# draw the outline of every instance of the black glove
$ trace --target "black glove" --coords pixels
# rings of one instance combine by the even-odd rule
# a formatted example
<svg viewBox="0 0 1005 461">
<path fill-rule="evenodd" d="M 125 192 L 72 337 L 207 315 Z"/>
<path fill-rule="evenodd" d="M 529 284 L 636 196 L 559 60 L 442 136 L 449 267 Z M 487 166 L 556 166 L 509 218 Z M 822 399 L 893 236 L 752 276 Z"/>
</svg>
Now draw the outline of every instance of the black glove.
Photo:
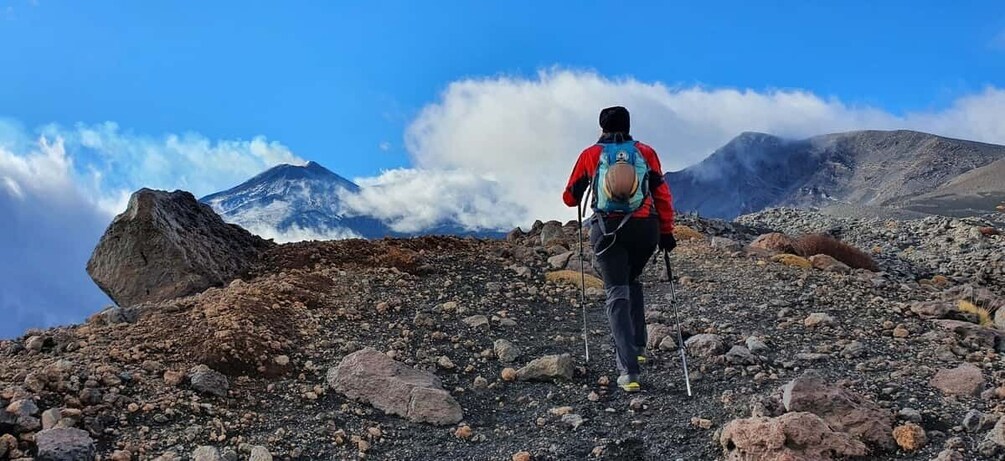
<svg viewBox="0 0 1005 461">
<path fill-rule="evenodd" d="M 658 246 L 660 250 L 663 250 L 669 252 L 673 250 L 677 245 L 676 239 L 672 233 L 668 234 L 661 234 Z"/>
</svg>

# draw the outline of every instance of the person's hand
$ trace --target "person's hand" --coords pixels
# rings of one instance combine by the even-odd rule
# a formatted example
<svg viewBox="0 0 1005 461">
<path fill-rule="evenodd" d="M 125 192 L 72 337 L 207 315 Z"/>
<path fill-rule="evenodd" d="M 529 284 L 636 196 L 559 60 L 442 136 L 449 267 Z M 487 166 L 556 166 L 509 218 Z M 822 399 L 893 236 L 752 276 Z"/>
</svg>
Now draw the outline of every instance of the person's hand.
<svg viewBox="0 0 1005 461">
<path fill-rule="evenodd" d="M 659 242 L 659 249 L 669 252 L 673 250 L 677 245 L 676 239 L 672 233 L 668 234 L 661 234 Z"/>
</svg>

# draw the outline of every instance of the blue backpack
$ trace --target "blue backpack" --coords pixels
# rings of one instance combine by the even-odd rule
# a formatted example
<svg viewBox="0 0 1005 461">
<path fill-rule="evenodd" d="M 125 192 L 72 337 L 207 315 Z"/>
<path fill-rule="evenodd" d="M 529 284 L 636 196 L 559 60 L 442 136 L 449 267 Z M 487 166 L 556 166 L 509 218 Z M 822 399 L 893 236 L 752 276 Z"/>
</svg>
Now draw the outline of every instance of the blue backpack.
<svg viewBox="0 0 1005 461">
<path fill-rule="evenodd" d="M 601 144 L 603 149 L 600 155 L 599 164 L 592 182 L 595 200 L 593 205 L 594 211 L 601 214 L 618 213 L 630 215 L 640 208 L 649 194 L 648 173 L 649 167 L 643 155 L 639 150 L 635 141 Z"/>
</svg>

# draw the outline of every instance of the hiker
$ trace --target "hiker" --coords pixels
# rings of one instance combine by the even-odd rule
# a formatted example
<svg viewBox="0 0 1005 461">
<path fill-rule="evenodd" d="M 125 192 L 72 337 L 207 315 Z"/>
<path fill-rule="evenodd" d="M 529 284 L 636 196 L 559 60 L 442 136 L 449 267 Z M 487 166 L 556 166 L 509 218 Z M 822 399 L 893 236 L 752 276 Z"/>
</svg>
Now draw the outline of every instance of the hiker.
<svg viewBox="0 0 1005 461">
<path fill-rule="evenodd" d="M 597 143 L 580 153 L 563 195 L 564 204 L 571 207 L 578 206 L 589 189 L 592 195 L 590 206 L 594 213 L 589 220 L 589 240 L 603 279 L 606 293 L 606 309 L 616 348 L 615 360 L 620 374 L 618 384 L 624 391 L 637 392 L 641 387 L 639 382 L 640 364 L 645 362 L 647 337 L 644 307 L 643 287 L 638 279 L 644 267 L 657 248 L 670 252 L 677 244 L 673 235 L 674 220 L 671 193 L 664 180 L 659 158 L 651 147 L 633 139 L 630 135 L 630 117 L 627 108 L 616 106 L 603 109 L 598 116 L 602 134 Z"/>
</svg>

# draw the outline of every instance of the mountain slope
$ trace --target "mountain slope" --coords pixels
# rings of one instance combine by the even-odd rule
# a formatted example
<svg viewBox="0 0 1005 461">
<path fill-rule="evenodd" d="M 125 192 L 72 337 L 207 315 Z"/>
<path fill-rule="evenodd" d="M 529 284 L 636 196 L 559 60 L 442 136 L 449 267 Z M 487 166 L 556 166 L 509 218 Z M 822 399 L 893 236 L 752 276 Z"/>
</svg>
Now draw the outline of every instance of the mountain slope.
<svg viewBox="0 0 1005 461">
<path fill-rule="evenodd" d="M 385 224 L 374 218 L 363 216 L 355 216 L 341 203 L 340 194 L 358 192 L 359 186 L 314 162 L 309 162 L 304 166 L 278 165 L 231 189 L 203 197 L 200 201 L 209 204 L 228 222 L 235 223 L 257 234 L 282 241 L 306 239 L 319 239 L 353 237 L 378 238 L 394 234 Z"/>
<path fill-rule="evenodd" d="M 703 215 L 728 218 L 774 206 L 821 206 L 843 204 L 894 207 L 907 207 L 919 195 L 933 192 L 951 182 L 960 190 L 968 189 L 970 182 L 984 181 L 984 188 L 1003 190 L 993 181 L 985 181 L 978 173 L 972 178 L 963 175 L 1005 158 L 1005 147 L 942 137 L 913 131 L 860 131 L 819 136 L 803 140 L 788 140 L 762 133 L 743 133 L 695 166 L 665 175 L 673 190 L 677 209 L 683 212 L 696 211 Z M 944 213 L 957 211 L 951 200 L 944 206 L 929 210 Z"/>
</svg>

